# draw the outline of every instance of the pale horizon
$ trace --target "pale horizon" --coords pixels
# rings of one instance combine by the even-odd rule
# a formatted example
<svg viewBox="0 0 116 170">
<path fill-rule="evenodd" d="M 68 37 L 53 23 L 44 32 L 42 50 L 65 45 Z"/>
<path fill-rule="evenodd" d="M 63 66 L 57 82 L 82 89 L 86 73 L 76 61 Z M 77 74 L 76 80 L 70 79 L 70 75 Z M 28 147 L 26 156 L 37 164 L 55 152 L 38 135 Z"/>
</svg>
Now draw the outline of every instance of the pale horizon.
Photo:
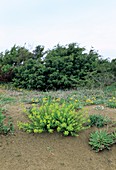
<svg viewBox="0 0 116 170">
<path fill-rule="evenodd" d="M 88 51 L 92 47 L 104 58 L 109 58 L 110 60 L 116 58 L 116 50 L 115 46 L 116 42 L 116 24 L 115 20 L 116 16 L 116 9 L 115 11 L 116 4 L 115 0 L 83 0 L 71 0 L 73 1 L 67 0 L 34 0 L 36 1 L 28 0 L 23 0 L 17 1 L 13 0 L 9 1 L 5 0 L 0 2 L 0 19 L 1 23 L 0 30 L 0 35 L 1 39 L 0 44 L 0 52 L 4 52 L 7 49 L 9 49 L 15 44 L 23 47 L 25 43 L 29 46 L 33 48 L 38 45 L 43 45 L 47 49 L 52 49 L 56 44 L 65 45 L 71 43 L 78 43 L 80 47 L 85 47 Z"/>
</svg>

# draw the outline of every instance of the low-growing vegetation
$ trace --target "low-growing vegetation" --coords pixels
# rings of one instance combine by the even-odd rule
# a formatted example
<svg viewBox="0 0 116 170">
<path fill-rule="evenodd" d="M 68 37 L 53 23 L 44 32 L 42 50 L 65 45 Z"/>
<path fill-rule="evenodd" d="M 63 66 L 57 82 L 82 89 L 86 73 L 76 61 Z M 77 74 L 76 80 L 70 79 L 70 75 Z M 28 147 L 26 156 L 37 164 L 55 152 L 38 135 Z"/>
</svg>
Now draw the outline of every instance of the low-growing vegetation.
<svg viewBox="0 0 116 170">
<path fill-rule="evenodd" d="M 99 128 L 104 126 L 105 125 L 106 125 L 110 122 L 112 121 L 107 117 L 105 117 L 101 115 L 96 114 L 98 115 L 92 114 L 94 115 L 91 115 L 89 116 L 90 122 L 88 125 L 92 127 L 93 126 L 95 126 Z"/>
<path fill-rule="evenodd" d="M 91 133 L 90 136 L 89 143 L 92 147 L 92 149 L 93 149 L 97 152 L 98 152 L 106 148 L 106 149 L 110 149 L 110 146 L 114 144 L 115 142 L 116 144 L 116 132 L 113 132 L 109 134 L 107 131 L 101 130 L 100 131 L 96 131 Z"/>
<path fill-rule="evenodd" d="M 36 106 L 32 106 L 32 108 L 28 110 L 26 110 L 27 115 L 30 121 L 31 122 L 25 123 L 23 123 L 19 122 L 18 124 L 19 128 L 23 129 L 27 132 L 41 133 L 46 131 L 50 133 L 53 133 L 54 130 L 62 133 L 66 136 L 70 135 L 73 136 L 77 136 L 80 131 L 85 129 L 88 128 L 83 125 L 88 122 L 89 122 L 89 119 L 86 111 L 84 110 L 80 110 L 77 112 L 72 104 L 68 104 L 64 103 L 60 105 L 60 104 L 55 102 L 53 103 L 46 103 L 39 107 L 39 108 Z"/>
<path fill-rule="evenodd" d="M 4 109 L 1 109 L 0 107 L 0 134 L 5 134 L 5 135 L 9 133 L 13 133 L 14 132 L 14 128 L 12 118 L 5 113 Z"/>
<path fill-rule="evenodd" d="M 25 109 L 24 109 L 27 121 L 23 122 L 24 121 L 18 121 L 18 125 L 19 129 L 29 133 L 41 133 L 46 132 L 50 133 L 57 132 L 62 134 L 65 136 L 78 136 L 81 131 L 85 130 L 94 126 L 99 129 L 103 127 L 110 131 L 110 125 L 112 122 L 110 118 L 102 115 L 102 111 L 103 113 L 107 106 L 108 107 L 115 108 L 116 97 L 115 88 L 112 87 L 103 89 L 94 89 L 80 88 L 77 90 L 69 90 L 61 91 L 63 90 L 45 92 L 21 89 L 19 88 L 14 88 L 11 84 L 8 87 L 8 83 L 0 86 L 2 90 L 0 94 L 0 106 L 5 108 L 6 105 L 14 105 L 14 101 L 17 104 L 23 105 L 23 107 L 30 105 Z M 113 145 L 116 141 L 116 130 L 114 125 L 115 123 L 114 121 L 112 127 L 113 133 L 109 133 L 108 131 L 104 130 L 93 132 L 90 135 L 89 143 L 92 147 L 97 152 L 106 148 L 109 149 L 111 145 Z M 3 134 L 13 133 L 14 129 L 12 118 L 7 115 L 5 111 L 2 108 L 0 111 L 0 133 Z M 89 107 L 92 105 L 97 114 L 91 114 L 86 110 L 86 106 Z M 6 88 L 7 90 L 8 94 L 4 93 Z"/>
<path fill-rule="evenodd" d="M 15 99 L 9 96 L 2 94 L 0 94 L 0 105 L 4 105 L 10 103 L 15 102 Z"/>
</svg>

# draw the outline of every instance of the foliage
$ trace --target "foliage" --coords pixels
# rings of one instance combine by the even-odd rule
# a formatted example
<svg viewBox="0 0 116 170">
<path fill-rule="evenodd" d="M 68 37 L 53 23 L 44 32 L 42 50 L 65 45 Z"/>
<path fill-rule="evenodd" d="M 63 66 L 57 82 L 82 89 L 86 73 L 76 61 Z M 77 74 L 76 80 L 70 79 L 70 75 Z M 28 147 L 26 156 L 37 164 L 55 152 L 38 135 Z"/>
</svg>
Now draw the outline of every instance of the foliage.
<svg viewBox="0 0 116 170">
<path fill-rule="evenodd" d="M 114 134 L 115 133 L 109 134 L 105 131 L 97 131 L 90 134 L 89 144 L 93 147 L 91 148 L 97 151 L 95 152 L 98 152 L 106 148 L 106 149 L 110 149 L 110 145 L 111 147 L 112 143 L 113 145 L 116 139 L 116 135 L 115 137 Z"/>
<path fill-rule="evenodd" d="M 97 64 L 96 67 L 95 71 L 90 73 L 87 77 L 88 81 L 90 79 L 91 82 L 93 79 L 93 85 L 95 82 L 98 87 L 98 84 L 100 88 L 102 88 L 106 86 L 110 85 L 114 82 L 115 82 L 116 77 L 115 76 L 112 70 L 112 67 L 110 62 L 106 59 L 104 59 L 100 58 L 96 64 Z"/>
<path fill-rule="evenodd" d="M 9 50 L 6 50 L 4 54 L 2 53 L 0 53 L 0 81 L 5 82 L 11 82 L 14 76 L 14 68 L 19 66 L 25 62 L 23 61 L 27 61 L 26 60 L 32 57 L 31 51 L 30 53 L 25 47 L 21 47 L 14 45 L 9 52 Z"/>
<path fill-rule="evenodd" d="M 116 108 L 116 98 L 114 97 L 110 98 L 107 102 L 106 105 L 111 108 Z"/>
<path fill-rule="evenodd" d="M 2 109 L 0 109 L 0 134 L 4 134 L 13 133 L 14 129 L 13 123 L 12 122 L 12 118 L 8 116 L 6 116 L 4 110 Z"/>
<path fill-rule="evenodd" d="M 25 65 L 28 61 L 29 64 L 30 59 L 34 61 L 36 60 L 37 60 L 41 62 L 41 59 L 45 53 L 43 52 L 44 48 L 45 47 L 41 46 L 38 45 L 33 52 L 31 52 L 27 49 L 24 47 L 22 47 L 14 45 L 9 52 L 9 50 L 6 50 L 4 54 L 2 53 L 0 53 L 0 81 L 5 82 L 3 81 L 9 82 L 7 81 L 12 81 L 14 77 L 16 79 L 18 79 L 19 78 L 15 74 L 15 70 L 17 74 L 18 67 L 19 69 L 19 73 L 24 70 L 25 66 Z M 24 65 L 24 67 L 21 71 L 21 69 Z M 30 69 L 29 67 L 31 66 L 28 66 L 28 70 Z M 25 82 L 27 81 L 25 80 L 24 80 Z M 32 63 L 35 64 L 34 62 Z M 30 72 L 32 71 L 31 69 Z M 32 70 L 35 71 L 37 70 Z M 23 76 L 22 79 L 24 78 Z"/>
<path fill-rule="evenodd" d="M 85 51 L 85 48 L 81 48 L 75 43 L 73 43 L 66 46 L 62 46 L 58 44 L 53 50 L 48 51 L 48 53 L 45 58 L 45 62 L 47 79 L 46 78 L 47 84 L 47 88 L 50 89 L 65 89 L 76 88 L 81 85 L 85 85 L 86 83 L 86 76 L 90 73 L 88 72 L 93 72 L 96 68 L 96 64 L 98 60 L 99 56 L 98 54 L 91 50 L 91 51 L 88 55 Z"/>
<path fill-rule="evenodd" d="M 114 74 L 115 78 L 115 83 L 116 81 L 116 58 L 112 60 L 111 63 L 111 69 Z"/>
<path fill-rule="evenodd" d="M 2 94 L 0 94 L 0 105 L 3 105 L 8 103 L 15 102 L 15 99 L 6 95 Z"/>
<path fill-rule="evenodd" d="M 90 115 L 89 117 L 90 121 L 89 126 L 92 126 L 90 127 L 95 126 L 99 128 L 102 127 L 107 124 L 110 120 L 108 118 L 101 115 Z"/>
<path fill-rule="evenodd" d="M 41 133 L 47 131 L 50 133 L 51 133 L 55 130 L 62 133 L 66 136 L 70 135 L 73 136 L 77 136 L 79 131 L 86 129 L 86 128 L 88 128 L 83 125 L 89 121 L 86 111 L 82 110 L 76 112 L 72 104 L 66 105 L 68 104 L 64 103 L 61 105 L 55 102 L 53 103 L 46 103 L 39 107 L 34 106 L 28 111 L 30 112 L 25 111 L 27 112 L 28 119 L 29 117 L 30 122 L 26 123 L 19 122 L 18 127 L 28 132 Z"/>
<path fill-rule="evenodd" d="M 116 131 L 115 131 L 111 133 L 111 135 L 113 139 L 114 143 L 116 143 Z"/>
<path fill-rule="evenodd" d="M 109 85 L 114 82 L 115 82 L 116 78 L 115 71 L 115 59 L 110 62 L 106 59 L 102 59 L 100 55 L 99 55 L 92 47 L 88 53 L 87 53 L 85 48 L 81 47 L 76 43 L 72 43 L 65 46 L 60 45 L 56 45 L 52 50 L 44 51 L 44 46 L 39 45 L 35 47 L 34 51 L 30 51 L 27 48 L 14 45 L 10 50 L 6 50 L 5 53 L 0 53 L 0 81 L 5 82 L 13 82 L 16 87 L 41 90 L 45 91 L 49 90 L 68 89 L 76 89 L 81 86 L 94 87 L 98 87 L 102 88 L 107 85 Z"/>
<path fill-rule="evenodd" d="M 87 105 L 98 105 L 94 108 L 98 110 L 102 110 L 106 107 L 104 106 L 116 108 L 115 107 L 116 102 L 116 89 L 115 85 L 111 86 L 107 86 L 107 88 L 100 89 L 92 88 L 94 89 L 89 89 L 85 87 L 81 87 L 76 90 L 67 90 L 49 91 L 44 92 L 42 91 L 35 90 L 31 91 L 18 88 L 20 87 L 15 88 L 11 85 L 13 84 L 6 83 L 8 84 L 0 85 L 0 88 L 4 88 L 10 90 L 12 94 L 12 97 L 7 95 L 1 94 L 0 95 L 0 103 L 8 103 L 13 101 L 17 101 L 15 99 L 15 95 L 13 94 L 17 94 L 20 93 L 21 97 L 22 95 L 21 100 L 24 102 L 31 103 L 35 103 L 41 105 L 43 102 L 44 97 L 48 103 L 56 101 L 60 104 L 61 104 L 64 102 L 66 102 L 68 104 L 73 104 L 74 108 L 77 110 Z M 11 91 L 11 89 L 16 91 L 15 92 Z M 28 84 L 25 84 L 25 86 L 28 86 Z M 111 105 L 113 102 L 114 106 Z M 43 83 L 43 87 L 44 89 L 44 85 Z M 27 77 L 28 79 L 28 74 Z"/>
<path fill-rule="evenodd" d="M 55 103 L 55 102 L 60 104 L 58 105 L 62 105 L 64 102 L 68 105 L 73 105 L 74 109 L 78 110 L 82 108 L 83 108 L 83 104 L 81 103 L 82 102 L 76 99 L 70 98 L 68 95 L 66 99 L 58 97 L 47 95 L 44 97 L 34 98 L 33 97 L 29 103 L 33 103 L 41 105 L 47 103 L 51 104 L 49 103 Z"/>
<path fill-rule="evenodd" d="M 15 78 L 13 80 L 15 86 L 21 88 L 29 89 L 33 89 L 44 90 L 45 88 L 45 78 L 44 73 L 45 69 L 44 65 L 41 64 L 39 60 L 36 60 L 31 59 L 27 60 L 24 64 L 20 66 L 15 68 Z"/>
</svg>

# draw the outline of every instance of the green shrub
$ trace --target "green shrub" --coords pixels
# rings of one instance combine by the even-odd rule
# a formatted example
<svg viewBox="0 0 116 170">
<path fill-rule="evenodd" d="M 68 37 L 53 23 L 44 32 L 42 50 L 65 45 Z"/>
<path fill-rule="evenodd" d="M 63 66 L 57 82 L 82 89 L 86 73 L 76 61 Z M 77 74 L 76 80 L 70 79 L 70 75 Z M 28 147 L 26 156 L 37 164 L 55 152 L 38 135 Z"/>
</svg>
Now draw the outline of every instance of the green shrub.
<svg viewBox="0 0 116 170">
<path fill-rule="evenodd" d="M 41 64 L 40 61 L 32 59 L 26 60 L 24 64 L 20 66 L 15 68 L 15 78 L 13 79 L 13 83 L 15 87 L 18 87 L 28 89 L 34 89 L 43 90 L 45 87 L 45 82 L 44 69 L 45 69 L 44 65 Z"/>
<path fill-rule="evenodd" d="M 14 131 L 14 127 L 12 122 L 12 118 L 5 115 L 4 111 L 2 110 L 4 109 L 0 109 L 0 134 L 6 134 L 10 132 L 12 133 Z"/>
<path fill-rule="evenodd" d="M 13 67 L 8 64 L 5 65 L 1 66 L 0 67 L 0 81 L 3 82 L 10 82 L 12 80 L 13 74 Z"/>
<path fill-rule="evenodd" d="M 87 54 L 85 47 L 81 47 L 76 43 L 71 43 L 64 46 L 57 44 L 53 49 L 45 51 L 44 46 L 38 45 L 32 52 L 24 46 L 22 47 L 14 45 L 11 49 L 0 53 L 0 82 L 12 82 L 15 86 L 20 88 L 35 89 L 46 91 L 48 90 L 69 89 L 76 89 L 80 87 L 84 87 L 85 86 L 90 88 L 97 87 L 102 88 L 107 85 L 111 85 L 112 83 L 116 82 L 115 65 L 116 59 L 111 62 L 106 59 L 101 58 L 101 57 L 92 47 Z M 90 102 L 89 102 L 86 104 L 95 104 Z M 97 102 L 103 102 L 98 100 Z"/>
<path fill-rule="evenodd" d="M 73 136 L 77 136 L 79 131 L 86 129 L 86 128 L 88 128 L 83 125 L 89 121 L 88 116 L 86 111 L 82 110 L 76 112 L 73 105 L 64 103 L 61 106 L 59 103 L 55 103 L 55 102 L 53 103 L 46 103 L 39 107 L 34 106 L 28 111 L 26 110 L 27 115 L 30 121 L 28 123 L 24 123 L 20 122 L 18 124 L 19 128 L 24 130 L 27 132 L 41 133 L 46 131 L 50 133 L 51 133 L 55 130 L 62 133 L 66 136 L 70 135 Z"/>
<path fill-rule="evenodd" d="M 88 125 L 92 126 L 90 127 L 95 126 L 99 128 L 102 127 L 107 124 L 110 120 L 109 118 L 108 120 L 108 118 L 101 115 L 90 115 L 89 117 L 90 121 Z"/>
<path fill-rule="evenodd" d="M 114 142 L 114 138 L 112 134 L 109 134 L 105 131 L 97 131 L 90 134 L 89 144 L 93 147 L 91 148 L 97 151 L 95 152 L 98 152 L 106 148 L 106 149 L 110 149 L 110 147 Z"/>
</svg>

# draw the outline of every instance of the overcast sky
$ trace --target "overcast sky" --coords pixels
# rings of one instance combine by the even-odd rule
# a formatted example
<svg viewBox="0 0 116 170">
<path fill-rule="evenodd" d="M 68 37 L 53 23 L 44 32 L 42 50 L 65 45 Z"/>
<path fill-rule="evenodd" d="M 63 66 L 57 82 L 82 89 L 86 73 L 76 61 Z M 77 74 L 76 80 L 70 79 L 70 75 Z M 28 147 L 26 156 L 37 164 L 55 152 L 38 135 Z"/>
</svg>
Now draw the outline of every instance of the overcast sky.
<svg viewBox="0 0 116 170">
<path fill-rule="evenodd" d="M 56 44 L 60 43 L 62 45 L 68 44 L 74 42 L 80 44 L 80 47 L 85 47 L 86 49 L 90 49 L 92 45 L 96 51 L 97 50 L 99 51 L 97 52 L 105 58 L 109 58 L 111 59 L 116 58 L 116 0 L 0 0 L 0 52 L 11 48 L 14 44 L 23 46 L 26 42 L 30 48 L 39 45 L 43 45 L 47 48 L 53 48 Z"/>
</svg>

